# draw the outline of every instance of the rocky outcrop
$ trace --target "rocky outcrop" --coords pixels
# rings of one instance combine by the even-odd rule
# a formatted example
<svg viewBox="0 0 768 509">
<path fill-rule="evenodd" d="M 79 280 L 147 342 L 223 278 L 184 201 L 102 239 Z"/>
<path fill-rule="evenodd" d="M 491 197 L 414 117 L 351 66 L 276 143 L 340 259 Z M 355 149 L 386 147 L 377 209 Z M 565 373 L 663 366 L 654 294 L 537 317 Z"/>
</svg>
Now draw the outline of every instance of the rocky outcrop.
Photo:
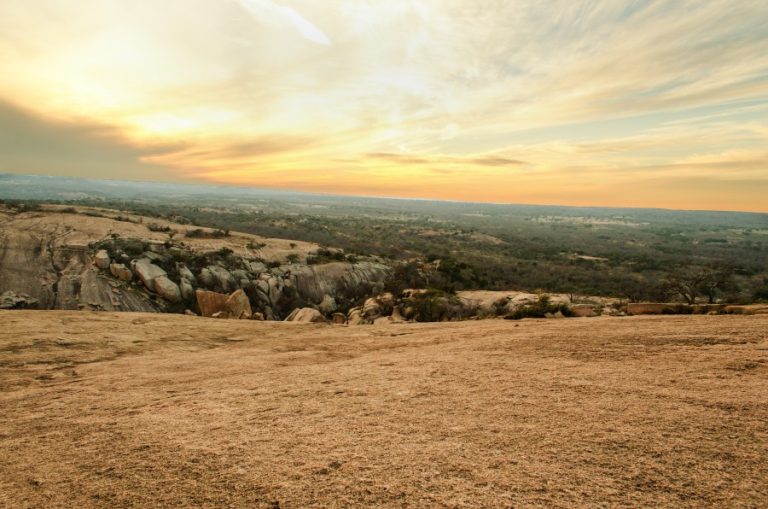
<svg viewBox="0 0 768 509">
<path fill-rule="evenodd" d="M 109 268 L 111 260 L 109 255 L 107 251 L 102 249 L 103 250 L 98 250 L 94 257 L 94 264 L 100 269 L 105 270 Z"/>
<path fill-rule="evenodd" d="M 7 291 L 0 295 L 0 309 L 35 309 L 38 305 L 38 300 L 26 294 L 17 294 L 11 291 Z"/>
<path fill-rule="evenodd" d="M 253 313 L 248 298 L 244 291 L 240 289 L 229 295 L 203 290 L 196 290 L 197 305 L 201 315 L 205 317 L 209 317 L 235 319 L 252 319 Z"/>
<path fill-rule="evenodd" d="M 156 291 L 155 286 L 155 279 L 167 275 L 163 269 L 155 265 L 147 258 L 142 258 L 133 262 L 132 267 L 133 271 L 138 277 L 147 289 L 151 291 Z"/>
<path fill-rule="evenodd" d="M 241 288 L 230 295 L 225 302 L 224 306 L 229 318 L 238 319 L 250 319 L 253 314 L 248 297 Z"/>
<path fill-rule="evenodd" d="M 598 309 L 594 305 L 586 304 L 578 304 L 569 306 L 574 317 L 594 317 L 599 315 Z"/>
<path fill-rule="evenodd" d="M 201 290 L 196 290 L 196 296 L 197 306 L 201 316 L 210 318 L 226 309 L 226 303 L 229 296 L 227 295 L 216 292 Z"/>
<path fill-rule="evenodd" d="M 182 298 L 181 292 L 179 286 L 167 277 L 167 275 L 162 275 L 157 277 L 153 280 L 154 288 L 158 296 L 169 302 L 176 303 L 181 302 Z"/>
<path fill-rule="evenodd" d="M 119 280 L 125 282 L 129 282 L 133 280 L 133 272 L 127 267 L 121 263 L 111 263 L 110 266 L 110 271 L 113 276 Z"/>
<path fill-rule="evenodd" d="M 323 323 L 326 321 L 323 315 L 318 310 L 311 308 L 304 308 L 298 309 L 297 307 L 285 320 L 286 322 L 307 323 Z"/>
</svg>

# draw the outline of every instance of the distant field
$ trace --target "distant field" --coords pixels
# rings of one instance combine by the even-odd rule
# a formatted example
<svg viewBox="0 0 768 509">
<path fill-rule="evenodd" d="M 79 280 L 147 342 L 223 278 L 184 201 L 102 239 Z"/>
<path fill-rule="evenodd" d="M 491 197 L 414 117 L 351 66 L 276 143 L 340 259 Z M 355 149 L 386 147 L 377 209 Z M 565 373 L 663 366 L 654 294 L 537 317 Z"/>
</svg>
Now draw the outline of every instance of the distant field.
<svg viewBox="0 0 768 509">
<path fill-rule="evenodd" d="M 174 315 L 19 311 L 0 313 L 0 507 L 489 507 L 762 507 L 768 500 L 768 316 L 689 316 L 469 322 L 358 327 L 212 320 Z"/>
</svg>

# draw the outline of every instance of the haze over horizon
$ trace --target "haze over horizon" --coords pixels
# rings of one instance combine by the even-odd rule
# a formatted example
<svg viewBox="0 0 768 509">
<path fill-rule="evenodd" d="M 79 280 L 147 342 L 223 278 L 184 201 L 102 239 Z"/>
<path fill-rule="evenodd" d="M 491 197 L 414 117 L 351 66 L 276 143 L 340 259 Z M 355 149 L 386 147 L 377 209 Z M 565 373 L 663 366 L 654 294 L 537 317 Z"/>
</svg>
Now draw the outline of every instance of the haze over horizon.
<svg viewBox="0 0 768 509">
<path fill-rule="evenodd" d="M 768 3 L 757 1 L 670 2 L 660 1 L 567 2 L 439 0 L 366 1 L 362 0 L 169 0 L 165 2 L 102 0 L 8 0 L 0 7 L 0 172 L 173 182 L 198 182 L 338 194 L 490 202 L 768 212 L 768 10 Z"/>
</svg>

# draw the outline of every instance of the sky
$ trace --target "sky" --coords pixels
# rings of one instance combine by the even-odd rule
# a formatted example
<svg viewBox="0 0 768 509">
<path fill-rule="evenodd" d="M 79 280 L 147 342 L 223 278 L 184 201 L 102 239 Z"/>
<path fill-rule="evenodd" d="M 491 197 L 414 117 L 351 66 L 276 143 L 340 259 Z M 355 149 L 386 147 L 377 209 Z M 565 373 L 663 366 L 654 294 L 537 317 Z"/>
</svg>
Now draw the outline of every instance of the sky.
<svg viewBox="0 0 768 509">
<path fill-rule="evenodd" d="M 768 2 L 744 0 L 651 1 L 639 0 L 162 0 L 3 0 L 0 4 L 0 172 L 241 185 L 340 194 L 514 203 L 768 211 Z"/>
</svg>

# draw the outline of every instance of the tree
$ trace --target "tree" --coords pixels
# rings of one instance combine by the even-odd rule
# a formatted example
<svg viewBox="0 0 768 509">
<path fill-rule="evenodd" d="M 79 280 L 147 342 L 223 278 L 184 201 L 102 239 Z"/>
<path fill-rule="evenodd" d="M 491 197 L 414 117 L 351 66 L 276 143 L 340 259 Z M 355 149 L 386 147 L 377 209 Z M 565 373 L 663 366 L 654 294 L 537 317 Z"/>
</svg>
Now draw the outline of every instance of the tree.
<svg viewBox="0 0 768 509">
<path fill-rule="evenodd" d="M 682 296 L 689 305 L 695 304 L 698 296 L 702 294 L 706 296 L 710 304 L 714 302 L 718 294 L 727 287 L 732 278 L 730 272 L 722 269 L 702 268 L 696 268 L 694 269 L 681 269 L 667 276 L 665 283 L 669 290 Z"/>
</svg>

